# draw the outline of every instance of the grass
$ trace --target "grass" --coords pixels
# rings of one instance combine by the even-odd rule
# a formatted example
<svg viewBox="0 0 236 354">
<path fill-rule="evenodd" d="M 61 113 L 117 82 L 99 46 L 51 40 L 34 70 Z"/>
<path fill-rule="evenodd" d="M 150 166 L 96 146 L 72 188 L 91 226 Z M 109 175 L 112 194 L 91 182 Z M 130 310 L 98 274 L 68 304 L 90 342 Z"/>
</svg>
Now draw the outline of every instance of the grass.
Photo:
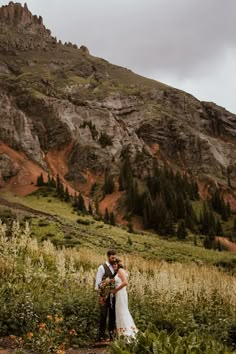
<svg viewBox="0 0 236 354">
<path fill-rule="evenodd" d="M 57 245 L 64 245 L 67 247 L 77 246 L 75 247 L 92 249 L 103 255 L 109 247 L 115 247 L 119 253 L 133 254 L 140 256 L 146 259 L 152 259 L 165 260 L 169 262 L 189 262 L 213 264 L 224 264 L 226 268 L 234 268 L 235 255 L 229 252 L 203 249 L 201 240 L 198 237 L 198 246 L 195 246 L 192 236 L 185 242 L 162 238 L 155 234 L 147 232 L 135 232 L 134 234 L 128 233 L 126 228 L 108 225 L 103 223 L 103 221 L 97 221 L 92 217 L 88 215 L 80 215 L 68 204 L 51 195 L 48 195 L 44 197 L 33 194 L 26 197 L 21 197 L 8 194 L 5 194 L 5 198 L 12 202 L 19 203 L 40 212 L 48 213 L 48 216 L 35 216 L 31 218 L 30 222 L 34 236 L 39 240 L 45 239 L 49 239 Z"/>
<path fill-rule="evenodd" d="M 69 345 L 67 332 L 73 328 L 78 333 L 77 344 L 81 345 L 95 339 L 99 314 L 97 302 L 97 296 L 94 290 L 94 279 L 98 265 L 104 261 L 105 255 L 95 249 L 55 248 L 50 241 L 38 242 L 30 237 L 30 231 L 27 226 L 21 229 L 15 221 L 11 230 L 6 229 L 4 225 L 0 224 L 0 248 L 2 256 L 0 260 L 0 335 L 14 334 L 23 337 L 26 346 L 37 344 L 36 352 L 48 352 L 37 347 L 48 341 L 48 347 L 52 342 L 59 345 L 62 341 Z M 128 254 L 124 251 L 120 253 L 129 272 L 128 283 L 129 306 L 136 325 L 141 332 L 145 331 L 148 325 L 156 326 L 160 330 L 164 330 L 170 335 L 175 332 L 182 337 L 188 336 L 192 333 L 207 335 L 209 340 L 217 340 L 223 344 L 228 343 L 231 329 L 235 323 L 236 293 L 236 280 L 235 276 L 221 272 L 217 269 L 209 265 L 189 264 L 177 262 L 173 263 L 157 260 L 148 260 L 136 254 Z M 54 336 L 54 332 L 38 330 L 43 323 L 45 327 L 50 325 L 48 318 L 61 316 L 62 326 L 60 339 Z M 30 342 L 27 333 L 38 334 L 37 342 Z M 48 220 L 40 218 L 41 227 L 47 226 Z M 203 351 L 202 353 L 217 353 L 219 351 Z M 112 228 L 113 232 L 118 228 Z M 131 235 L 132 238 L 139 235 Z"/>
</svg>

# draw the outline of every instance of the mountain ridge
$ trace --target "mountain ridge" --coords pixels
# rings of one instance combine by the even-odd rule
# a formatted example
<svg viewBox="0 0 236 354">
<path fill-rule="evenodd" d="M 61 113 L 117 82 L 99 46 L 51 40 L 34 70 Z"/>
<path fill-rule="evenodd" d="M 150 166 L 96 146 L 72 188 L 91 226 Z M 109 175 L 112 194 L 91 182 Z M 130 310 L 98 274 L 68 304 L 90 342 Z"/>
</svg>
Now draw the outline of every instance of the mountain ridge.
<svg viewBox="0 0 236 354">
<path fill-rule="evenodd" d="M 153 80 L 144 78 L 127 69 L 111 64 L 100 58 L 93 57 L 85 47 L 79 49 L 71 43 L 64 45 L 51 36 L 51 32 L 43 25 L 43 18 L 32 15 L 26 5 L 12 2 L 0 8 L 0 29 L 8 27 L 8 31 L 0 30 L 0 100 L 1 104 L 0 113 L 2 124 L 0 135 L 0 140 L 14 150 L 18 151 L 35 164 L 44 173 L 59 174 L 66 184 L 74 190 L 84 189 L 88 195 L 91 186 L 86 176 L 91 172 L 100 182 L 107 168 L 117 180 L 124 156 L 128 155 L 132 166 L 134 176 L 141 179 L 153 172 L 153 165 L 156 160 L 162 165 L 169 164 L 174 170 L 192 174 L 204 185 L 211 183 L 221 186 L 235 198 L 232 187 L 236 187 L 236 116 L 213 103 L 199 101 L 190 94 Z M 1 184 L 2 188 L 14 187 L 11 180 L 18 185 L 22 184 L 21 166 L 2 149 L 0 157 Z M 27 186 L 35 184 L 35 174 L 28 173 Z M 55 166 L 52 171 L 49 160 L 53 152 Z M 62 154 L 64 163 L 59 159 Z M 23 183 L 22 189 L 27 189 Z"/>
</svg>

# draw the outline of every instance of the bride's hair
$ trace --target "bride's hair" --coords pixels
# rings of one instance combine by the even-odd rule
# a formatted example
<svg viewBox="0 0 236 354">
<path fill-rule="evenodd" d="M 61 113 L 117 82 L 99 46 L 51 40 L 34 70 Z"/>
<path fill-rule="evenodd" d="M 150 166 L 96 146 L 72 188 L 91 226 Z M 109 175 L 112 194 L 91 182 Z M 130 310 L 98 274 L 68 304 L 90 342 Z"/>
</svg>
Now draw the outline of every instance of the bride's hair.
<svg viewBox="0 0 236 354">
<path fill-rule="evenodd" d="M 118 269 L 122 268 L 123 270 L 124 268 L 124 266 L 122 260 L 117 258 L 116 261 L 117 266 L 118 264 Z"/>
</svg>

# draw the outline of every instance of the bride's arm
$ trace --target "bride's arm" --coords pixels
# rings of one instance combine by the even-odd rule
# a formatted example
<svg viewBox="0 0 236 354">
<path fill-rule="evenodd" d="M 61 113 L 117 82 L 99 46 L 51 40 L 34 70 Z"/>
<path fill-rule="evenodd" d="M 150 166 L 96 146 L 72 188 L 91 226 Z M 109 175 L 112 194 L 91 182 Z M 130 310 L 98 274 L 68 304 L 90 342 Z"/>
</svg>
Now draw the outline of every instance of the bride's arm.
<svg viewBox="0 0 236 354">
<path fill-rule="evenodd" d="M 117 271 L 119 272 L 117 273 L 122 281 L 122 283 L 115 289 L 114 293 L 115 293 L 120 290 L 128 284 L 125 271 L 125 270 L 121 268 Z"/>
</svg>

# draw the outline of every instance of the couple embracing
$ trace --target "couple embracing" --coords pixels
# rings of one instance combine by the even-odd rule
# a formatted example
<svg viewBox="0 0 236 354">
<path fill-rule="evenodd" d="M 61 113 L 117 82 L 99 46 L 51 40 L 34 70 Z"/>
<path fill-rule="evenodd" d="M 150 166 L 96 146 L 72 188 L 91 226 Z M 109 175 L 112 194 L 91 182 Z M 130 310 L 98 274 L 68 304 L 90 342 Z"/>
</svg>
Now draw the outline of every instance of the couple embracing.
<svg viewBox="0 0 236 354">
<path fill-rule="evenodd" d="M 137 329 L 131 316 L 128 307 L 128 299 L 126 287 L 128 283 L 127 275 L 122 262 L 117 256 L 116 252 L 110 249 L 107 253 L 107 261 L 98 268 L 96 277 L 95 288 L 98 293 L 98 299 L 100 307 L 100 317 L 98 341 L 106 341 L 106 334 L 105 336 L 107 318 L 108 316 L 108 327 L 110 340 L 114 339 L 115 334 L 130 337 L 134 337 L 137 332 Z"/>
</svg>

